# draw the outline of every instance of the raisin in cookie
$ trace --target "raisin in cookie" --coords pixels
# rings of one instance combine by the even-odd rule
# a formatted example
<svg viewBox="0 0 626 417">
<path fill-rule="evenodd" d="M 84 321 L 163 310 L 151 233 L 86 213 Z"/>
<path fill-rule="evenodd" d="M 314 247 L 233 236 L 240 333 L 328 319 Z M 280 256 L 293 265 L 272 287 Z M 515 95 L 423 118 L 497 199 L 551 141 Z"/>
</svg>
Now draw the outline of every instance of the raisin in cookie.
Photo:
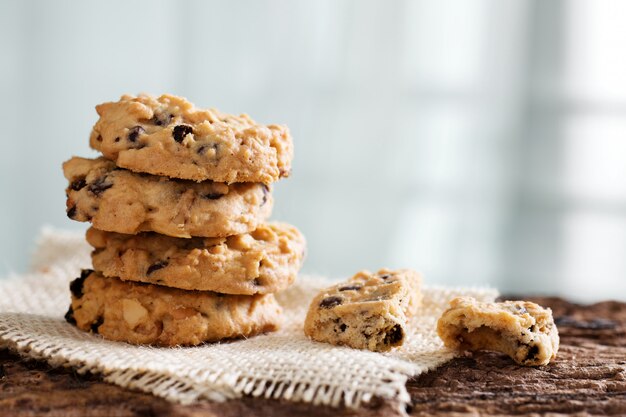
<svg viewBox="0 0 626 417">
<path fill-rule="evenodd" d="M 367 271 L 360 272 L 347 281 L 322 290 L 312 301 L 304 325 L 304 331 L 307 336 L 317 341 L 375 351 L 386 351 L 394 347 L 402 345 L 406 335 L 406 327 L 407 319 L 415 314 L 421 303 L 421 277 L 416 272 L 409 270 L 398 270 L 394 271 L 383 269 L 374 274 Z"/>
<path fill-rule="evenodd" d="M 65 319 L 83 330 L 100 334 L 107 339 L 137 344 L 149 344 L 163 346 L 192 345 L 229 338 L 245 337 L 259 333 L 277 330 L 281 322 L 282 312 L 273 295 L 225 295 L 211 292 L 187 291 L 159 286 L 121 281 L 117 278 L 103 277 L 100 273 L 85 269 L 79 277 L 71 283 L 72 301 Z"/>
<path fill-rule="evenodd" d="M 150 232 L 133 235 L 102 231 L 92 228 L 87 231 L 87 242 L 96 249 L 92 252 L 93 267 L 107 276 L 114 276 L 125 280 L 138 281 L 189 290 L 213 291 L 230 294 L 265 294 L 283 290 L 293 283 L 302 264 L 305 248 L 304 236 L 294 227 L 286 224 L 272 223 L 262 225 L 252 232 L 223 238 L 197 238 L 185 239 L 170 237 Z"/>
<path fill-rule="evenodd" d="M 143 231 L 153 231 L 171 236 L 188 238 L 192 236 L 215 237 L 246 233 L 254 230 L 271 214 L 272 202 L 270 189 L 264 183 L 241 183 L 228 185 L 209 181 L 200 183 L 136 173 L 117 168 L 113 162 L 104 158 L 90 159 L 75 157 L 63 164 L 64 173 L 70 184 L 67 190 L 67 216 L 78 221 L 89 221 L 98 229 L 122 233 L 133 234 Z"/>
<path fill-rule="evenodd" d="M 558 331 L 549 308 L 545 309 L 535 303 L 524 301 L 509 301 L 498 303 L 481 303 L 472 298 L 454 298 L 450 303 L 450 308 L 444 312 L 438 322 L 437 331 L 446 346 L 454 349 L 465 350 L 494 350 L 507 354 L 516 362 L 522 365 L 535 366 L 548 364 L 556 355 L 559 345 Z"/>
<path fill-rule="evenodd" d="M 293 153 L 292 140 L 287 127 L 278 125 L 262 125 L 255 122 L 247 115 L 236 116 L 222 113 L 214 109 L 208 110 L 197 109 L 184 98 L 168 95 L 157 97 L 145 95 L 133 96 L 124 94 L 118 102 L 109 102 L 95 106 L 100 118 L 95 125 L 90 137 L 90 145 L 119 166 L 137 172 L 198 181 L 208 180 L 231 183 L 236 182 L 260 182 L 269 183 L 289 175 Z"/>
</svg>

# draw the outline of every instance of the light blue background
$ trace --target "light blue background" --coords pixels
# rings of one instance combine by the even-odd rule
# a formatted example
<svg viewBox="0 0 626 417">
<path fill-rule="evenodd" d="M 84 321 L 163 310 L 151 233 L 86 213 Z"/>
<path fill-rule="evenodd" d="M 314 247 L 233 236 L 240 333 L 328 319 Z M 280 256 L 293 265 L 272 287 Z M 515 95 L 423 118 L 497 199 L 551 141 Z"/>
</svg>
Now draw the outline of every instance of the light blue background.
<svg viewBox="0 0 626 417">
<path fill-rule="evenodd" d="M 96 120 L 95 105 L 129 92 L 170 93 L 185 96 L 201 107 L 215 107 L 228 112 L 246 112 L 261 122 L 289 124 L 297 150 L 292 176 L 276 185 L 274 218 L 297 224 L 309 240 L 309 257 L 304 271 L 341 277 L 363 268 L 412 267 L 424 272 L 428 283 L 493 285 L 505 292 L 561 294 L 579 299 L 626 298 L 626 162 L 624 107 L 626 100 L 623 24 L 616 17 L 626 12 L 618 2 L 464 1 L 139 1 L 0 1 L 0 112 L 1 138 L 0 275 L 26 270 L 35 239 L 43 224 L 82 230 L 87 226 L 67 220 L 61 163 L 73 155 L 96 156 L 88 147 L 89 130 Z"/>
</svg>

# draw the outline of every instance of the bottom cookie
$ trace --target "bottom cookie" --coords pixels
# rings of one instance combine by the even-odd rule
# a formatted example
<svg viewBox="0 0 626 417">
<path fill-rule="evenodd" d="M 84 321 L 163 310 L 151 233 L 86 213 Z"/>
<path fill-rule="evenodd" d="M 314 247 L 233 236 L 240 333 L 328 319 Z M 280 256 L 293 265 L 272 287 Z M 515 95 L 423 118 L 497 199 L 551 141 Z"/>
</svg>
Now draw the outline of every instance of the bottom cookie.
<svg viewBox="0 0 626 417">
<path fill-rule="evenodd" d="M 559 347 L 559 340 L 558 331 L 553 319 L 551 310 L 527 301 L 507 301 L 499 303 L 481 303 L 472 298 L 454 298 L 450 303 L 450 308 L 444 312 L 438 322 L 437 332 L 447 347 L 460 350 L 495 350 L 506 354 L 519 364 L 529 366 L 547 365 L 556 355 Z"/>
<path fill-rule="evenodd" d="M 264 295 L 228 295 L 204 291 L 189 291 L 131 282 L 103 276 L 91 270 L 83 270 L 81 277 L 74 280 L 70 285 L 72 296 L 71 306 L 65 318 L 80 329 L 100 334 L 107 339 L 135 344 L 147 344 L 160 346 L 197 345 L 202 343 L 247 336 L 277 330 L 282 320 L 282 310 L 272 294 Z"/>
</svg>

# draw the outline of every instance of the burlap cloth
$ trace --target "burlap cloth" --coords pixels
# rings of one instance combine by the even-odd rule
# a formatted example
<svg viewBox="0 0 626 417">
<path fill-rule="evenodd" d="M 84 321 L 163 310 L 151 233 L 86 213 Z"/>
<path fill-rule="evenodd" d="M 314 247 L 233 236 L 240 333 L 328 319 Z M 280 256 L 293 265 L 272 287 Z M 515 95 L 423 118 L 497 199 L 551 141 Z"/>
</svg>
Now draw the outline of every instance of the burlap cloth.
<svg viewBox="0 0 626 417">
<path fill-rule="evenodd" d="M 67 282 L 77 276 L 81 267 L 90 267 L 89 250 L 82 234 L 48 229 L 43 231 L 34 255 L 32 273 L 0 281 L 0 344 L 28 357 L 47 361 L 54 366 L 71 366 L 82 372 L 99 373 L 106 381 L 125 387 L 134 388 L 181 403 L 190 403 L 200 399 L 223 400 L 248 395 L 337 406 L 356 407 L 376 396 L 405 403 L 410 400 L 405 385 L 407 379 L 434 368 L 453 358 L 455 353 L 443 347 L 435 331 L 436 320 L 451 298 L 461 294 L 492 301 L 497 294 L 494 289 L 461 289 L 426 286 L 424 290 L 424 304 L 418 316 L 412 320 L 410 335 L 402 348 L 383 354 L 338 347 L 310 341 L 303 334 L 302 325 L 309 302 L 318 288 L 328 284 L 324 278 L 301 276 L 295 286 L 277 296 L 286 317 L 285 326 L 278 332 L 233 342 L 209 344 L 192 348 L 152 348 L 107 341 L 98 336 L 85 333 L 66 323 L 63 318 L 71 300 Z"/>
</svg>

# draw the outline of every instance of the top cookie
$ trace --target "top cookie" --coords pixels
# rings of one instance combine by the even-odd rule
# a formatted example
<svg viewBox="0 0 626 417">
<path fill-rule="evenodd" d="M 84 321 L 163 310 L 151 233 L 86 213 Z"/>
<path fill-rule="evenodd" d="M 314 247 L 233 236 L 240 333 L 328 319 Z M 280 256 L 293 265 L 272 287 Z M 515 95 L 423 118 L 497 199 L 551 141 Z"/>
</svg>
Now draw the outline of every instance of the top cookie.
<svg viewBox="0 0 626 417">
<path fill-rule="evenodd" d="M 121 167 L 134 171 L 176 178 L 199 181 L 210 180 L 218 182 L 257 182 L 270 183 L 290 174 L 293 145 L 288 127 L 279 125 L 260 125 L 244 114 L 238 116 L 222 113 L 214 109 L 206 110 L 198 109 L 184 98 L 164 94 L 158 98 L 146 95 L 123 95 L 119 101 L 100 104 L 95 107 L 100 117 L 93 128 L 90 138 L 90 146 Z"/>
</svg>

